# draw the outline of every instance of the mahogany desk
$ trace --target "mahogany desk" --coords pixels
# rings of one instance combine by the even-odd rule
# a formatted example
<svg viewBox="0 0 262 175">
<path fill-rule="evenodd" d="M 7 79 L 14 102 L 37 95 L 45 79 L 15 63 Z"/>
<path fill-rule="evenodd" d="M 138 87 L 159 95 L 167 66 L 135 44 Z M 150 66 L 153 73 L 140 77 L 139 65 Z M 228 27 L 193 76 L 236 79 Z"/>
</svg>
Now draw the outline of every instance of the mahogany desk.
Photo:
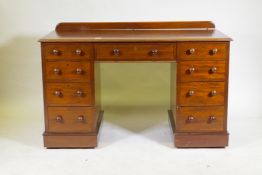
<svg viewBox="0 0 262 175">
<path fill-rule="evenodd" d="M 44 146 L 48 148 L 70 148 L 97 147 L 97 137 L 103 114 L 100 103 L 99 62 L 114 61 L 147 62 L 168 62 L 172 63 L 171 78 L 171 104 L 168 112 L 170 122 L 174 135 L 175 147 L 224 147 L 228 145 L 227 119 L 228 78 L 229 60 L 229 47 L 231 39 L 217 30 L 212 22 L 206 21 L 197 21 L 193 22 L 144 22 L 68 23 L 59 23 L 56 27 L 55 31 L 40 39 L 41 44 L 44 98 L 45 118 Z"/>
</svg>

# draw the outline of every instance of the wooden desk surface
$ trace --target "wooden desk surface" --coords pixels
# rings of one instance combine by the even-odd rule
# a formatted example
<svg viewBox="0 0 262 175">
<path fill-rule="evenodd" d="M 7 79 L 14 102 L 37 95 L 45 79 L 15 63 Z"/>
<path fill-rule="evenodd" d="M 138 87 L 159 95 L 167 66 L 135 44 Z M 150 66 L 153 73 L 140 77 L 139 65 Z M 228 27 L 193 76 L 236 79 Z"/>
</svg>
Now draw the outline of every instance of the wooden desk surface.
<svg viewBox="0 0 262 175">
<path fill-rule="evenodd" d="M 141 24 L 143 23 L 120 23 L 101 23 L 99 24 L 104 24 L 99 29 L 95 28 L 99 23 L 77 23 L 69 25 L 73 23 L 59 23 L 55 30 L 39 40 L 41 42 L 158 42 L 193 41 L 231 41 L 231 38 L 216 29 L 211 23 L 195 22 L 195 26 L 190 23 L 182 23 L 186 26 L 181 29 L 181 22 L 179 24 L 180 28 L 176 27 L 177 23 L 163 22 L 149 22 Z M 112 24 L 116 25 L 114 28 L 108 28 L 109 24 L 112 27 Z M 174 24 L 172 28 L 170 28 L 170 24 Z M 155 28 L 159 25 L 161 28 L 157 29 Z M 136 26 L 136 28 L 132 28 L 129 26 Z M 209 27 L 211 28 L 205 28 L 205 26 Z M 76 25 L 78 28 L 74 28 Z M 192 26 L 187 26 L 189 24 Z"/>
</svg>

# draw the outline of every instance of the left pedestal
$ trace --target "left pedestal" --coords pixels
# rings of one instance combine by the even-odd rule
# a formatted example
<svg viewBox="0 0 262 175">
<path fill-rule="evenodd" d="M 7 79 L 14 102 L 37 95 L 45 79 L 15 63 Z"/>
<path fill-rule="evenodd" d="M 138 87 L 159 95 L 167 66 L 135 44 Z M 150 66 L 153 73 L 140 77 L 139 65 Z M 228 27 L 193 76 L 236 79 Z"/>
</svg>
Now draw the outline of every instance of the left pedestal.
<svg viewBox="0 0 262 175">
<path fill-rule="evenodd" d="M 48 148 L 92 148 L 97 146 L 99 129 L 102 120 L 103 112 L 100 108 L 100 96 L 99 73 L 95 74 L 95 69 L 93 49 L 93 45 L 88 43 L 41 43 L 43 79 L 43 84 L 45 116 L 45 131 L 43 135 L 44 139 L 44 146 Z M 97 72 L 99 72 L 99 66 L 97 66 Z"/>
</svg>

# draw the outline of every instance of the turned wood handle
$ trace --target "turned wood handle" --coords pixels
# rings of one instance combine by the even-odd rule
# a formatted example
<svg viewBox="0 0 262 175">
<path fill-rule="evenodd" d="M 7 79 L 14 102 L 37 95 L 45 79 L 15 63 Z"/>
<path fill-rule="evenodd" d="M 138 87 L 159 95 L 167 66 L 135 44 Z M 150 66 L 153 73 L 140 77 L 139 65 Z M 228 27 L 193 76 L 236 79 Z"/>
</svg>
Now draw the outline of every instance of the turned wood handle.
<svg viewBox="0 0 262 175">
<path fill-rule="evenodd" d="M 84 116 L 83 115 L 79 115 L 77 118 L 77 121 L 82 122 L 85 120 Z"/>
<path fill-rule="evenodd" d="M 195 117 L 193 115 L 189 115 L 187 119 L 188 122 L 191 122 L 195 120 Z"/>
<path fill-rule="evenodd" d="M 62 122 L 63 118 L 61 115 L 57 115 L 55 119 L 57 123 L 58 122 Z"/>
<path fill-rule="evenodd" d="M 53 49 L 52 52 L 52 54 L 57 56 L 58 55 L 60 54 L 60 51 L 56 49 Z"/>
<path fill-rule="evenodd" d="M 61 72 L 62 71 L 58 68 L 54 68 L 53 71 L 55 74 L 60 74 Z"/>
<path fill-rule="evenodd" d="M 159 54 L 159 50 L 157 49 L 153 49 L 150 51 L 150 55 L 154 56 Z"/>
<path fill-rule="evenodd" d="M 76 49 L 75 52 L 76 55 L 81 55 L 82 54 L 82 50 L 80 49 Z"/>
<path fill-rule="evenodd" d="M 192 90 L 189 90 L 188 93 L 189 96 L 192 96 L 196 93 Z"/>
<path fill-rule="evenodd" d="M 113 55 L 118 56 L 120 54 L 120 50 L 118 49 L 113 49 L 112 51 Z"/>
<path fill-rule="evenodd" d="M 84 94 L 84 92 L 80 90 L 77 90 L 76 92 L 77 96 L 82 97 Z"/>
<path fill-rule="evenodd" d="M 190 48 L 189 50 L 189 54 L 194 54 L 195 52 L 195 48 Z"/>
<path fill-rule="evenodd" d="M 76 74 L 80 74 L 79 75 L 83 73 L 83 70 L 81 68 L 77 68 L 76 70 Z"/>
<path fill-rule="evenodd" d="M 54 91 L 54 95 L 58 97 L 61 97 L 62 96 L 62 92 L 57 90 L 58 91 Z"/>
</svg>

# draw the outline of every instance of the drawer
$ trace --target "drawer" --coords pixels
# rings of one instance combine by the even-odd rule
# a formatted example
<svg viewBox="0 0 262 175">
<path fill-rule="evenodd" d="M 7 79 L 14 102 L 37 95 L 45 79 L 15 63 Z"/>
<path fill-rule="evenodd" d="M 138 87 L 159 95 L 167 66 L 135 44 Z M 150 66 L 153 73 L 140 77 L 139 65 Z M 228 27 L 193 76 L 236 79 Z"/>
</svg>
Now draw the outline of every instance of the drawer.
<svg viewBox="0 0 262 175">
<path fill-rule="evenodd" d="M 48 107 L 47 109 L 48 127 L 48 131 L 51 132 L 95 132 L 95 122 L 96 124 L 95 117 L 95 112 L 94 108 L 88 107 Z"/>
<path fill-rule="evenodd" d="M 194 106 L 213 105 L 224 105 L 224 82 L 185 82 L 179 84 L 177 89 L 179 106 Z"/>
<path fill-rule="evenodd" d="M 222 106 L 218 106 L 214 107 L 182 107 L 177 110 L 176 119 L 176 131 L 179 132 L 216 132 L 223 131 L 224 129 L 224 115 L 225 117 L 224 111 L 224 107 Z"/>
<path fill-rule="evenodd" d="M 178 63 L 178 71 L 180 75 L 179 77 L 181 82 L 194 81 L 224 81 L 225 79 L 225 61 L 182 61 Z"/>
<path fill-rule="evenodd" d="M 46 72 L 45 71 L 46 80 L 49 81 L 69 81 L 86 82 L 90 82 L 91 74 L 92 70 L 91 69 L 92 67 L 90 62 L 84 61 L 80 62 L 68 61 L 55 61 L 57 62 L 51 61 L 53 62 L 46 62 L 45 68 Z"/>
<path fill-rule="evenodd" d="M 93 99 L 91 85 L 87 83 L 47 83 L 46 88 L 46 99 L 47 105 L 52 106 L 90 106 L 94 105 L 94 101 Z"/>
<path fill-rule="evenodd" d="M 42 45 L 42 49 L 43 55 L 45 59 L 59 59 L 57 60 L 64 59 L 93 59 L 93 51 L 92 46 L 88 44 L 72 43 L 58 43 L 54 44 L 48 43 Z"/>
<path fill-rule="evenodd" d="M 174 45 L 170 44 L 118 44 L 97 44 L 96 47 L 96 59 L 99 60 L 110 60 L 117 61 L 136 60 L 140 61 L 139 60 L 143 61 L 143 60 L 147 61 L 162 60 L 171 60 L 175 59 L 174 56 L 174 48 L 173 50 Z"/>
<path fill-rule="evenodd" d="M 228 45 L 227 43 L 217 42 L 185 42 L 183 43 L 178 43 L 177 46 L 177 58 L 183 60 L 209 60 L 207 59 L 213 60 L 217 59 L 218 60 L 225 59 L 227 56 L 228 51 L 227 47 Z"/>
</svg>

